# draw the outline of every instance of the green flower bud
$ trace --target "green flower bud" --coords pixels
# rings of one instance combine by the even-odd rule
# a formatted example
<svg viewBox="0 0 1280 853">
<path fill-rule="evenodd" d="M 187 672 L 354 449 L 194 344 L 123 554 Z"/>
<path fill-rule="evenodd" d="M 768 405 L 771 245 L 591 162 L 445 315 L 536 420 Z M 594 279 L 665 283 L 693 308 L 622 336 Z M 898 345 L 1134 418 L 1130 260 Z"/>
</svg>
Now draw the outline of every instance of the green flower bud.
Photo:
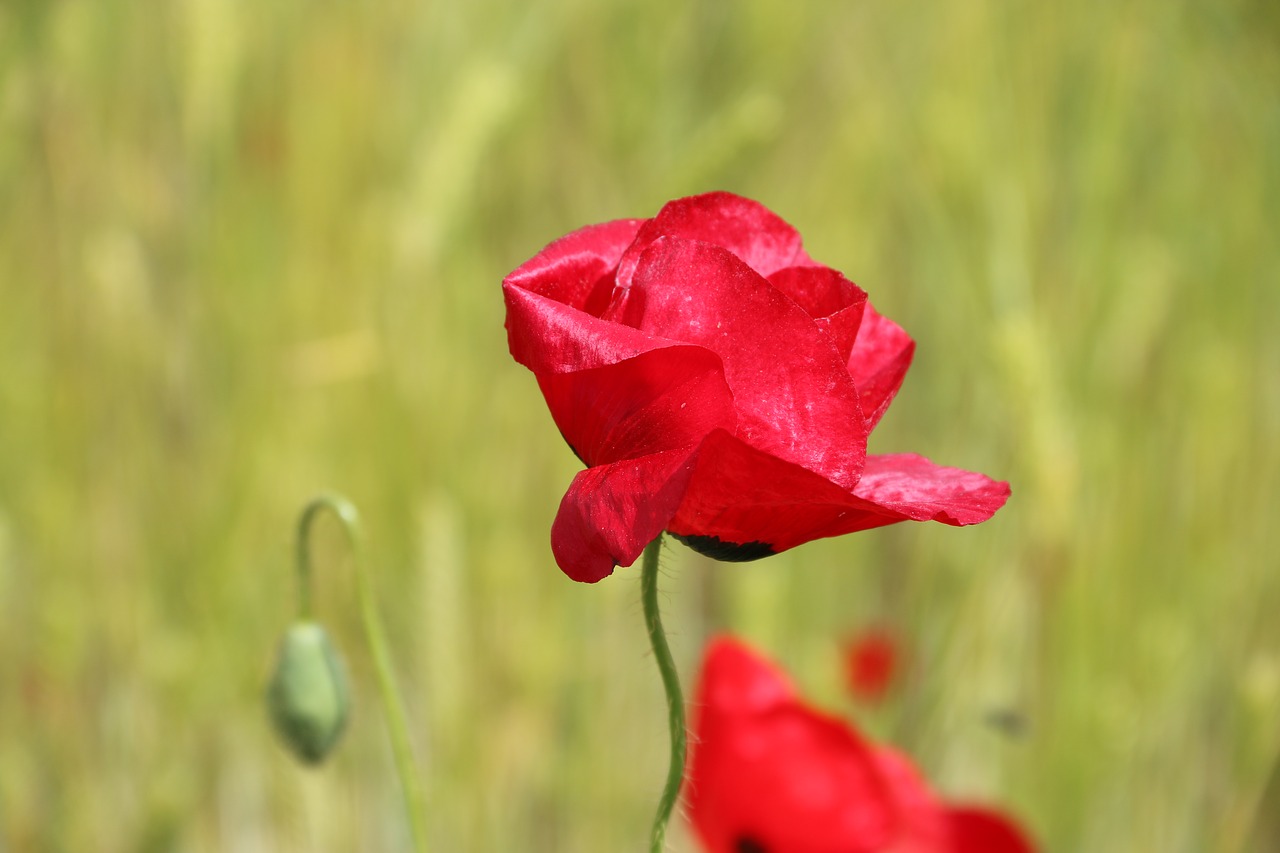
<svg viewBox="0 0 1280 853">
<path fill-rule="evenodd" d="M 287 747 L 307 764 L 319 764 L 335 746 L 343 731 L 349 714 L 350 698 L 344 664 L 324 628 L 313 622 L 298 622 L 289 628 L 281 643 L 276 667 L 267 689 L 267 704 L 273 724 Z"/>
</svg>

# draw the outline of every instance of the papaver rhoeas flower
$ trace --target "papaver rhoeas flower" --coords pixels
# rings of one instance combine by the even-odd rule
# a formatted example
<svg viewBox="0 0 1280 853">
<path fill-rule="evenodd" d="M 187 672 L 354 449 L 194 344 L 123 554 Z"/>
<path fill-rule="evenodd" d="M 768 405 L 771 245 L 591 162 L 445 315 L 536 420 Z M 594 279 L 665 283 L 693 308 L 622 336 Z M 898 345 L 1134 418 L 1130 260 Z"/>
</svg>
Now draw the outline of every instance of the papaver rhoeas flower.
<svg viewBox="0 0 1280 853">
<path fill-rule="evenodd" d="M 900 643 L 896 633 L 885 627 L 873 627 L 862 631 L 848 638 L 843 646 L 846 682 L 850 692 L 855 698 L 870 702 L 881 701 L 895 682 L 901 663 Z"/>
<path fill-rule="evenodd" d="M 982 807 L 948 805 L 939 800 L 903 755 L 868 742 L 839 719 L 819 713 L 799 701 L 785 676 L 740 642 L 722 638 L 709 646 L 699 684 L 686 791 L 689 819 L 708 853 L 1005 853 L 1030 853 L 1034 848 L 1014 822 L 994 811 Z"/>
<path fill-rule="evenodd" d="M 767 556 L 812 540 L 913 519 L 965 525 L 987 520 L 1008 499 L 1008 486 L 977 473 L 939 466 L 913 454 L 867 456 L 867 438 L 897 391 L 910 362 L 915 344 L 900 327 L 872 310 L 863 291 L 840 273 L 810 259 L 795 229 L 754 201 L 725 193 L 713 193 L 670 202 L 653 219 L 615 221 L 580 229 L 552 243 L 503 280 L 509 343 L 514 358 L 534 372 L 554 420 L 571 448 L 588 467 L 574 478 L 552 527 L 552 546 L 559 566 L 576 581 L 596 581 L 638 558 L 645 545 L 665 530 L 712 558 L 741 561 Z"/>
</svg>

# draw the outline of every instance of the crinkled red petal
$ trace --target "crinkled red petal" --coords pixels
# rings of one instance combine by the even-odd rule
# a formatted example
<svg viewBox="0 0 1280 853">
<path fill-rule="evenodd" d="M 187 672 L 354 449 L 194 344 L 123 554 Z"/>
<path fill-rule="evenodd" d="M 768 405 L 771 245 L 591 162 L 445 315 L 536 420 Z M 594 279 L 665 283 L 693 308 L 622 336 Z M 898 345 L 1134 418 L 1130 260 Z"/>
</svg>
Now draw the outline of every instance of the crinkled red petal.
<svg viewBox="0 0 1280 853">
<path fill-rule="evenodd" d="M 586 370 L 616 363 L 654 349 L 679 345 L 672 341 L 660 339 L 640 331 L 594 317 L 580 310 L 514 285 L 504 284 L 503 289 L 507 312 L 506 326 L 510 351 L 516 360 L 538 375 Z"/>
<path fill-rule="evenodd" d="M 866 293 L 836 270 L 821 266 L 786 267 L 768 276 L 769 282 L 799 305 L 827 335 L 843 361 L 848 362 L 867 303 Z"/>
<path fill-rule="evenodd" d="M 506 277 L 504 283 L 548 298 L 580 310 L 586 310 L 592 293 L 603 280 L 608 291 L 612 290 L 612 275 L 624 251 L 633 241 L 644 220 L 628 219 L 584 227 L 553 242 Z M 607 294 L 600 307 L 607 304 Z"/>
<path fill-rule="evenodd" d="M 548 373 L 537 377 L 549 409 L 569 445 L 585 464 L 598 465 L 696 445 L 714 428 L 734 429 L 733 399 L 725 380 L 719 358 L 706 349 L 693 346 L 673 346 L 652 350 L 617 363 L 570 373 Z"/>
<path fill-rule="evenodd" d="M 953 806 L 947 813 L 954 853 L 1035 853 L 1036 847 L 1021 827 L 1008 817 L 990 809 L 972 806 Z"/>
<path fill-rule="evenodd" d="M 857 497 L 878 507 L 880 511 L 899 515 L 901 519 L 920 521 L 933 520 L 956 526 L 976 524 L 989 519 L 1008 499 L 1011 490 L 1007 482 L 995 481 L 980 473 L 937 465 L 922 456 L 911 454 L 869 455 L 863 475 L 854 492 Z"/>
<path fill-rule="evenodd" d="M 814 263 L 804 251 L 799 232 L 767 208 L 757 202 L 726 192 L 714 192 L 669 202 L 654 218 L 643 225 L 620 261 L 617 279 L 620 287 L 631 285 L 633 272 L 643 251 L 656 239 L 667 236 L 712 243 L 727 249 L 760 274 L 767 277 L 781 268 Z"/>
<path fill-rule="evenodd" d="M 728 544 L 762 543 L 769 546 L 769 552 L 777 553 L 818 538 L 840 534 L 852 519 L 866 520 L 865 528 L 900 521 L 902 516 L 882 514 L 879 508 L 854 497 L 850 492 L 806 469 L 756 449 L 723 431 L 712 431 L 700 447 L 690 485 L 669 529 L 682 537 L 711 537 Z"/>
<path fill-rule="evenodd" d="M 641 257 L 629 288 L 619 291 L 605 317 L 656 336 L 701 345 L 720 356 L 738 416 L 736 436 L 758 449 L 801 466 L 849 489 L 857 482 L 865 454 L 866 433 L 857 390 L 843 362 L 824 333 L 798 305 L 728 251 L 718 246 L 677 238 L 664 237 L 654 241 Z"/>
<path fill-rule="evenodd" d="M 863 315 L 852 351 L 848 358 L 849 371 L 859 391 L 868 432 L 874 429 L 898 391 L 912 361 L 915 343 L 900 326 L 876 312 L 869 303 Z"/>
<path fill-rule="evenodd" d="M 769 550 L 756 556 L 780 552 L 812 540 L 873 528 L 908 520 L 935 520 L 954 525 L 973 524 L 990 517 L 1009 496 L 1008 483 L 995 482 L 981 474 L 937 466 L 922 457 L 911 455 L 869 456 L 863 477 L 852 493 L 803 468 L 756 449 L 718 429 L 708 434 L 698 452 L 693 475 L 681 505 L 668 529 L 680 537 L 712 537 L 727 544 L 763 543 Z"/>
<path fill-rule="evenodd" d="M 680 502 L 692 468 L 690 461 L 691 449 L 669 451 L 589 468 L 576 474 L 562 501 L 551 531 L 552 550 L 558 565 L 573 581 L 596 582 L 611 574 L 617 565 L 630 566 L 647 545 L 666 527 Z"/>
</svg>

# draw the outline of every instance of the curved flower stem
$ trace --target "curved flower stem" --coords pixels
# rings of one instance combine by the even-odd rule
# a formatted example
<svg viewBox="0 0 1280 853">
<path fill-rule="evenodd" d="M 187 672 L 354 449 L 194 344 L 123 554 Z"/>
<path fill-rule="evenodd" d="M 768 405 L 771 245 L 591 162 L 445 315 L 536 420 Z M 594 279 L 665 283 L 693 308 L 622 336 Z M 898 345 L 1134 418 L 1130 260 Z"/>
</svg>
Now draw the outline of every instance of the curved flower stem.
<svg viewBox="0 0 1280 853">
<path fill-rule="evenodd" d="M 312 523 L 321 510 L 328 509 L 339 519 L 352 549 L 362 621 L 374 666 L 379 690 L 383 702 L 389 737 L 407 811 L 415 850 L 419 853 L 425 853 L 427 846 L 422 806 L 423 798 L 410 746 L 406 716 L 390 662 L 385 635 L 362 559 L 362 537 L 358 512 L 351 502 L 337 494 L 322 494 L 312 499 L 303 510 L 297 526 L 296 561 L 299 580 L 299 613 L 302 620 L 310 620 L 312 615 L 309 533 Z"/>
<path fill-rule="evenodd" d="M 660 619 L 657 592 L 658 560 L 662 537 L 661 533 L 644 550 L 642 560 L 642 598 L 645 621 L 655 659 L 661 674 L 668 704 L 670 739 L 670 761 L 666 780 L 652 826 L 650 852 L 657 853 L 663 852 L 666 828 L 681 788 L 685 764 L 687 739 L 683 696 L 676 667 Z"/>
</svg>

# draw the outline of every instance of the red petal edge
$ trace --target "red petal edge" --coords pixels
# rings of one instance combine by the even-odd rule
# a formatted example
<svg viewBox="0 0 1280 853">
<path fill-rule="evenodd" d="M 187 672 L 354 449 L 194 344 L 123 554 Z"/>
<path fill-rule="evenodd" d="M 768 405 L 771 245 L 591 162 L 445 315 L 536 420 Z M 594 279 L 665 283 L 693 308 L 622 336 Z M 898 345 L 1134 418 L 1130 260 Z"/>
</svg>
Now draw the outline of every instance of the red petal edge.
<svg viewBox="0 0 1280 853">
<path fill-rule="evenodd" d="M 913 358 L 915 343 L 900 326 L 876 312 L 869 303 L 863 315 L 852 350 L 848 357 L 849 372 L 858 389 L 868 432 L 872 431 L 887 409 L 901 386 Z"/>
<path fill-rule="evenodd" d="M 1036 847 L 1020 827 L 1008 817 L 990 809 L 971 806 L 954 806 L 947 810 L 954 853 L 1035 853 Z"/>
<path fill-rule="evenodd" d="M 677 344 L 619 324 L 602 320 L 570 306 L 516 285 L 504 284 L 503 289 L 507 312 L 506 324 L 509 346 L 513 358 L 536 374 L 561 373 L 594 368 L 618 362 L 650 350 Z"/>
<path fill-rule="evenodd" d="M 589 468 L 576 474 L 562 501 L 551 531 L 552 550 L 559 566 L 571 579 L 582 582 L 596 582 L 611 574 L 617 565 L 630 566 L 645 548 L 668 524 L 684 493 L 692 467 L 690 463 L 691 450 L 684 449 Z"/>
<path fill-rule="evenodd" d="M 675 449 L 695 447 L 712 428 L 734 428 L 735 420 L 732 395 L 726 385 L 720 360 L 710 351 L 695 346 L 672 346 L 646 352 L 621 362 L 587 370 L 537 376 L 548 406 L 563 436 L 580 459 L 590 467 Z"/>
<path fill-rule="evenodd" d="M 934 520 L 957 526 L 983 522 L 1001 507 L 1009 495 L 1009 486 L 974 472 L 938 466 L 916 455 L 868 456 L 864 475 L 852 494 L 813 472 L 752 447 L 719 429 L 707 435 L 697 455 L 693 474 L 679 508 L 668 529 L 680 536 L 713 536 L 725 543 L 764 542 L 777 553 L 812 540 L 870 529 L 907 520 Z"/>
<path fill-rule="evenodd" d="M 640 229 L 633 244 L 627 249 L 619 263 L 617 279 L 620 288 L 629 286 L 640 255 L 655 240 L 664 236 L 695 240 L 720 246 L 731 252 L 762 276 L 768 276 L 781 268 L 814 263 L 803 250 L 801 236 L 794 228 L 760 203 L 728 192 L 712 192 L 671 201 Z"/>
<path fill-rule="evenodd" d="M 843 362 L 848 363 L 867 304 L 867 294 L 838 271 L 823 266 L 802 266 L 780 269 L 768 277 L 769 282 L 799 305 L 827 335 Z"/>
<path fill-rule="evenodd" d="M 595 287 L 614 271 L 623 252 L 632 242 L 645 220 L 627 219 L 584 227 L 554 241 L 503 279 L 505 284 L 530 291 L 583 311 Z M 612 291 L 611 279 L 607 284 Z"/>
<path fill-rule="evenodd" d="M 995 481 L 980 473 L 936 465 L 926 458 L 913 454 L 869 455 L 863 476 L 854 491 L 855 496 L 903 518 L 919 521 L 932 520 L 956 526 L 964 526 L 984 522 L 1005 504 L 1011 492 L 1008 482 Z"/>
</svg>

